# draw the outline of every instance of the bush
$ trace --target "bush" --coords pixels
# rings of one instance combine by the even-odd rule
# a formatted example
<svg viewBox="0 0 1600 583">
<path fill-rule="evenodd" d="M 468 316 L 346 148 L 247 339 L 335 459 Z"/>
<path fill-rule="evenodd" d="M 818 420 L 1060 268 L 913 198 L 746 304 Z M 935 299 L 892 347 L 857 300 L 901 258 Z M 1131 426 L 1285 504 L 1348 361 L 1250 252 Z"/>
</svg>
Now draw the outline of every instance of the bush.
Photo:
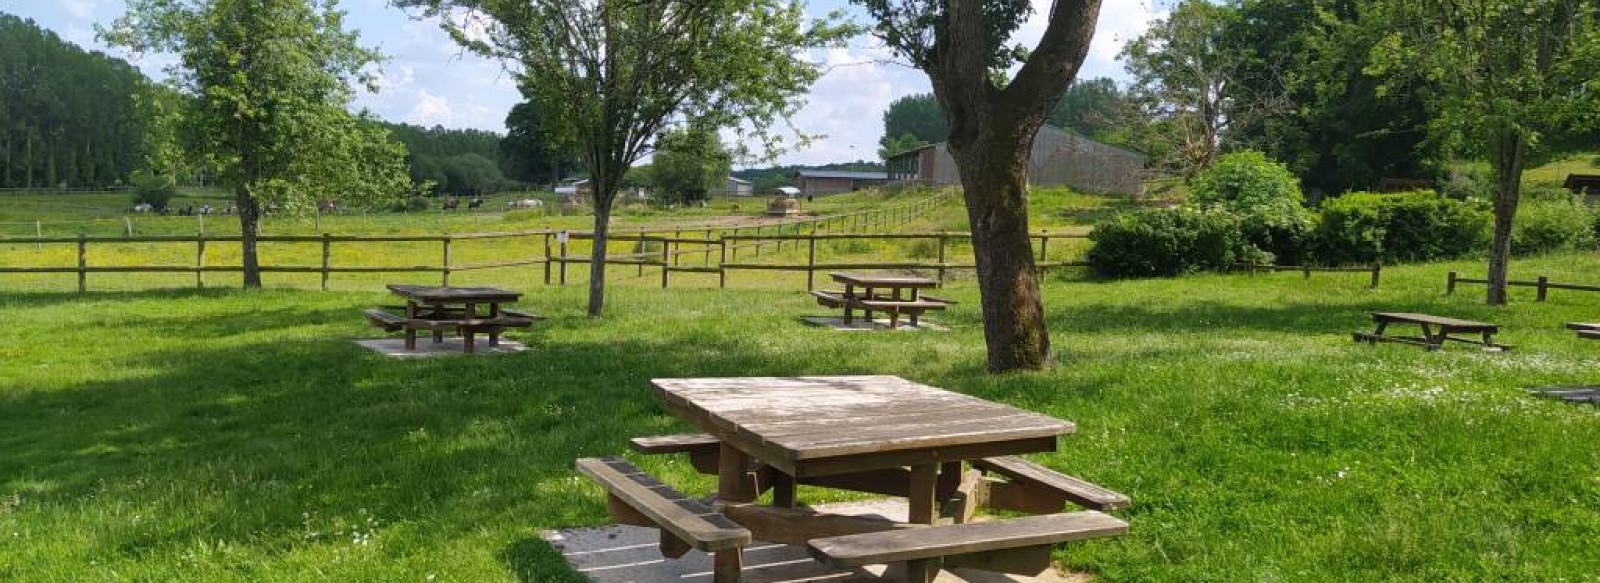
<svg viewBox="0 0 1600 583">
<path fill-rule="evenodd" d="M 1098 275 L 1109 277 L 1173 276 L 1209 270 L 1222 270 L 1239 261 L 1252 260 L 1243 241 L 1238 220 L 1225 212 L 1182 208 L 1144 211 L 1123 215 L 1098 224 L 1090 235 L 1092 245 L 1086 257 L 1091 267 Z"/>
<path fill-rule="evenodd" d="M 430 202 L 429 198 L 422 196 L 412 196 L 394 203 L 393 208 L 394 212 L 418 212 L 430 210 Z"/>
<path fill-rule="evenodd" d="M 175 180 L 169 176 L 160 176 L 147 171 L 140 170 L 134 172 L 131 178 L 134 194 L 133 204 L 149 204 L 155 210 L 159 211 L 167 208 L 171 200 L 177 193 Z"/>
<path fill-rule="evenodd" d="M 1596 243 L 1595 216 L 1576 196 L 1563 189 L 1529 189 L 1519 209 L 1513 225 L 1512 250 L 1514 254 L 1528 254 L 1577 249 L 1593 249 Z"/>
<path fill-rule="evenodd" d="M 1476 204 L 1447 198 L 1432 191 L 1417 191 L 1406 193 L 1384 193 L 1362 192 L 1349 193 L 1324 203 L 1322 220 L 1317 230 L 1318 257 L 1328 263 L 1410 262 L 1456 258 L 1482 252 L 1488 245 L 1492 215 Z"/>
<path fill-rule="evenodd" d="M 1222 209 L 1240 218 L 1243 239 L 1259 250 L 1270 254 L 1283 264 L 1296 264 L 1308 258 L 1314 225 L 1313 215 L 1304 205 L 1304 197 L 1293 174 L 1284 166 L 1255 151 L 1244 151 L 1223 156 L 1194 179 L 1190 199 L 1191 203 L 1206 208 Z"/>
</svg>

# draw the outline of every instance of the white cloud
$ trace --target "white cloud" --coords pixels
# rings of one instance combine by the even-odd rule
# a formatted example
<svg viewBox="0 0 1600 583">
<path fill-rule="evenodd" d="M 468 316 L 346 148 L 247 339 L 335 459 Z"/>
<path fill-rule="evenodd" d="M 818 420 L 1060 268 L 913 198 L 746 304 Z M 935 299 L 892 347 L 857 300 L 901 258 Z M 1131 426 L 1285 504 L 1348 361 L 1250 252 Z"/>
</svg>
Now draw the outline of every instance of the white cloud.
<svg viewBox="0 0 1600 583">
<path fill-rule="evenodd" d="M 61 0 L 61 6 L 68 12 L 70 16 L 78 20 L 91 20 L 99 3 L 99 0 Z"/>
<path fill-rule="evenodd" d="M 454 116 L 449 99 L 445 97 L 434 95 L 426 89 L 419 89 L 416 93 L 415 105 L 404 121 L 414 124 L 424 126 L 431 126 L 436 125 L 451 126 L 454 120 Z"/>
</svg>

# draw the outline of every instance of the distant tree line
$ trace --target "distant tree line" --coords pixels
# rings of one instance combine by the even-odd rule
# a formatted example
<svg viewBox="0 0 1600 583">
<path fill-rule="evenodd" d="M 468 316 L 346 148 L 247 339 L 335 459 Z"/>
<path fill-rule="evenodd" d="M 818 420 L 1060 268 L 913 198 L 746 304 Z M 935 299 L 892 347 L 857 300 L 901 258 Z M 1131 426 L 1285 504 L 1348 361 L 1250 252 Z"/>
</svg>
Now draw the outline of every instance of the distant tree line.
<svg viewBox="0 0 1600 583">
<path fill-rule="evenodd" d="M 87 52 L 27 20 L 0 12 L 0 136 L 0 188 L 104 187 L 124 183 L 132 172 L 144 164 L 147 117 L 141 110 L 141 96 L 149 97 L 155 90 L 142 74 L 126 62 L 98 52 Z"/>
</svg>

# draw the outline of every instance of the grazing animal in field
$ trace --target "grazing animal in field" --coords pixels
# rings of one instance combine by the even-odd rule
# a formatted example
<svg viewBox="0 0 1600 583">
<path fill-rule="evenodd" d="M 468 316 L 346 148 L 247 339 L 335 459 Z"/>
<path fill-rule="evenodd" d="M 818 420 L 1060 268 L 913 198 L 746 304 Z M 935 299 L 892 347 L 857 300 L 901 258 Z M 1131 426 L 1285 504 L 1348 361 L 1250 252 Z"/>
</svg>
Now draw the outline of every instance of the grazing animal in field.
<svg viewBox="0 0 1600 583">
<path fill-rule="evenodd" d="M 200 215 L 209 215 L 214 214 L 215 210 L 211 205 L 205 204 L 200 207 L 198 211 Z"/>
<path fill-rule="evenodd" d="M 154 210 L 154 206 L 148 203 L 140 203 L 132 206 L 132 211 L 136 213 L 149 213 Z"/>
<path fill-rule="evenodd" d="M 323 214 L 330 214 L 338 212 L 338 207 L 336 202 L 332 200 L 324 200 L 319 202 L 318 207 L 318 211 Z"/>
<path fill-rule="evenodd" d="M 459 207 L 460 202 L 457 197 L 451 196 L 446 199 L 442 204 L 442 210 L 450 211 L 455 210 Z"/>
<path fill-rule="evenodd" d="M 531 198 L 526 199 L 512 200 L 507 203 L 507 207 L 510 209 L 532 209 L 542 207 L 544 203 L 540 200 Z"/>
<path fill-rule="evenodd" d="M 468 205 L 469 210 L 475 210 L 480 208 L 484 204 L 484 199 L 480 196 L 475 196 L 469 200 Z"/>
</svg>

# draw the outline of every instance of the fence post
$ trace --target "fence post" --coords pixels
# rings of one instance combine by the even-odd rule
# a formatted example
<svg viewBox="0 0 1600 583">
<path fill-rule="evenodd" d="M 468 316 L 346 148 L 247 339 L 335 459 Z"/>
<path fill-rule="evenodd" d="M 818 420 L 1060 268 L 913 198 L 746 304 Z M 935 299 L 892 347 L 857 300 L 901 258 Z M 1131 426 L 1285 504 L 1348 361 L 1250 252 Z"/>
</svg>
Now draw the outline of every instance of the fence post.
<svg viewBox="0 0 1600 583">
<path fill-rule="evenodd" d="M 451 237 L 447 235 L 442 238 L 442 257 L 443 261 L 442 270 L 442 285 L 449 286 L 451 258 Z"/>
<path fill-rule="evenodd" d="M 947 238 L 944 233 L 940 233 L 937 238 L 938 242 L 938 260 L 939 266 L 937 269 L 937 280 L 941 285 L 945 281 L 946 273 L 946 258 Z"/>
<path fill-rule="evenodd" d="M 1449 271 L 1447 278 L 1447 295 L 1451 295 L 1455 292 L 1457 284 L 1457 272 L 1453 271 Z"/>
<path fill-rule="evenodd" d="M 1546 301 L 1548 290 L 1548 276 L 1539 276 L 1537 282 L 1537 294 L 1536 301 L 1541 302 Z"/>
<path fill-rule="evenodd" d="M 78 292 L 83 294 L 86 290 L 86 234 L 80 233 L 78 238 L 77 247 L 78 271 Z"/>
<path fill-rule="evenodd" d="M 36 227 L 36 238 L 42 238 L 42 220 L 36 219 L 35 223 Z"/>
<path fill-rule="evenodd" d="M 205 215 L 196 213 L 199 233 L 203 236 L 205 232 L 205 223 L 204 219 Z"/>
<path fill-rule="evenodd" d="M 568 237 L 558 235 L 560 259 L 559 260 L 560 265 L 559 270 L 559 285 L 565 286 L 567 278 Z"/>
<path fill-rule="evenodd" d="M 757 238 L 755 241 L 754 254 L 755 257 L 759 257 L 764 240 L 760 239 L 762 232 L 761 233 L 763 227 L 758 225 L 755 229 L 755 234 Z"/>
<path fill-rule="evenodd" d="M 543 245 L 545 261 L 544 262 L 544 285 L 551 285 L 551 248 L 550 241 L 551 235 L 547 230 L 543 237 Z"/>
<path fill-rule="evenodd" d="M 814 290 L 814 279 L 816 263 L 816 240 L 814 232 L 808 240 L 807 288 L 808 292 Z"/>
<path fill-rule="evenodd" d="M 133 224 L 130 217 L 125 216 L 125 227 L 126 235 L 130 237 L 134 236 L 134 231 Z"/>
<path fill-rule="evenodd" d="M 197 236 L 196 273 L 195 271 L 197 288 L 204 288 L 203 273 L 203 269 L 205 265 L 205 250 L 206 244 L 205 235 L 202 233 Z"/>
<path fill-rule="evenodd" d="M 671 253 L 672 246 L 667 241 L 662 241 L 662 258 L 661 285 L 663 289 L 667 289 L 668 287 L 671 262 L 674 256 Z M 641 266 L 642 264 L 642 256 L 641 258 Z"/>
<path fill-rule="evenodd" d="M 1371 276 L 1370 289 L 1378 289 L 1379 287 L 1382 267 L 1381 263 L 1374 263 L 1372 267 Z"/>
<path fill-rule="evenodd" d="M 728 239 L 724 236 L 718 239 L 718 243 L 720 248 L 720 254 L 721 258 L 719 264 L 719 288 L 726 288 L 727 270 L 726 265 L 728 257 Z"/>
<path fill-rule="evenodd" d="M 1041 240 L 1040 251 L 1040 262 L 1046 262 L 1048 259 L 1048 242 L 1050 238 L 1047 231 L 1042 231 L 1040 239 Z"/>
<path fill-rule="evenodd" d="M 703 266 L 709 266 L 710 256 L 710 247 L 709 242 L 712 238 L 712 229 L 705 229 L 705 239 L 707 243 L 702 245 L 704 253 L 703 256 Z"/>
</svg>

